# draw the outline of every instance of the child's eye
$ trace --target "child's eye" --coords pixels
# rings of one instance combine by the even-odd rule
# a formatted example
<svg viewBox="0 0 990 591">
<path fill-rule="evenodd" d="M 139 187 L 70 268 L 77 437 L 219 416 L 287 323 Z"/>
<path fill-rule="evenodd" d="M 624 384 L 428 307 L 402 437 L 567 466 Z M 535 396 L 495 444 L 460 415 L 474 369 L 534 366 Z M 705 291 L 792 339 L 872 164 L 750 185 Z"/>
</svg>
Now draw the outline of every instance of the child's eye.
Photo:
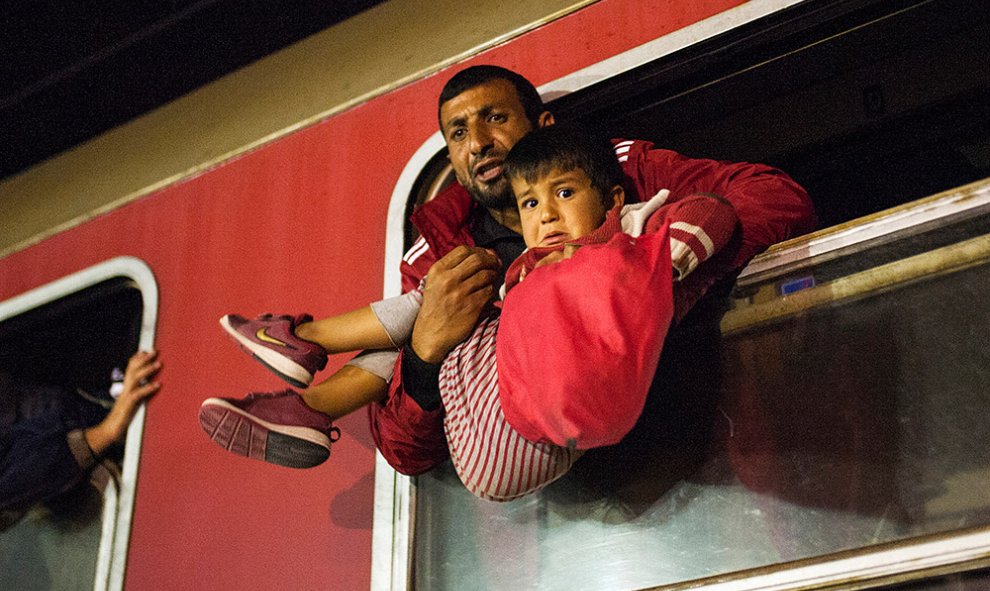
<svg viewBox="0 0 990 591">
<path fill-rule="evenodd" d="M 571 198 L 574 194 L 574 190 L 567 188 L 562 188 L 557 191 L 557 196 L 564 199 Z"/>
<path fill-rule="evenodd" d="M 523 210 L 535 208 L 537 205 L 537 200 L 531 198 L 523 200 L 519 204 L 519 209 Z"/>
</svg>

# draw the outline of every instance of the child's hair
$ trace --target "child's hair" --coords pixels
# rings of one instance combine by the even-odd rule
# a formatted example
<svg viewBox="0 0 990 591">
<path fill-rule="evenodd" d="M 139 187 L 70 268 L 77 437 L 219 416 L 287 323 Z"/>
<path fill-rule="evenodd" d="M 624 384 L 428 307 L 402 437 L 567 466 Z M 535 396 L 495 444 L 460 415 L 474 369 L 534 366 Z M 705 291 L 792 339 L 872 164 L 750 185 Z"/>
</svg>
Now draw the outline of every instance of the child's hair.
<svg viewBox="0 0 990 591">
<path fill-rule="evenodd" d="M 531 183 L 555 170 L 565 172 L 580 169 L 589 177 L 592 186 L 599 194 L 606 209 L 611 207 L 611 191 L 614 186 L 623 184 L 625 177 L 611 142 L 596 134 L 567 125 L 556 124 L 533 130 L 514 145 L 503 163 L 506 178 L 521 178 Z"/>
</svg>

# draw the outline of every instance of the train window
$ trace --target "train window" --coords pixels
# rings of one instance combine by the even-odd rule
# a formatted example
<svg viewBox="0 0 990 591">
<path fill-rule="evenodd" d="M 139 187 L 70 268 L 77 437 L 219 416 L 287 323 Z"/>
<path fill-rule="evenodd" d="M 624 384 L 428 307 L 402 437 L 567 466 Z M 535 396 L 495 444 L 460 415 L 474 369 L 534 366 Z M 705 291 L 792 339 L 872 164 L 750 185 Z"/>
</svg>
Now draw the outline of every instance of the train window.
<svg viewBox="0 0 990 591">
<path fill-rule="evenodd" d="M 102 391 L 106 393 L 134 350 L 151 347 L 157 304 L 157 289 L 148 267 L 136 259 L 125 257 L 112 260 L 0 303 L 0 373 L 7 379 L 46 385 L 55 390 L 99 398 Z M 92 589 L 121 588 L 144 413 L 136 415 L 125 442 L 114 447 L 94 470 L 90 481 L 19 513 L 0 534 L 0 587 L 12 589 Z"/>
<path fill-rule="evenodd" d="M 414 183 L 410 198 L 407 202 L 404 219 L 408 220 L 410 215 L 416 207 L 432 199 L 442 191 L 456 181 L 453 171 L 444 149 L 432 157 L 426 164 Z M 404 251 L 410 248 L 418 237 L 418 233 L 412 224 L 406 222 L 404 238 Z"/>
<path fill-rule="evenodd" d="M 824 228 L 990 176 L 990 73 L 985 66 L 990 55 L 986 40 L 990 34 L 990 15 L 984 6 L 963 0 L 907 0 L 886 2 L 862 1 L 805 3 L 686 50 L 556 101 L 553 108 L 562 119 L 601 124 L 620 137 L 651 139 L 660 145 L 691 156 L 777 165 L 808 189 Z"/>
<path fill-rule="evenodd" d="M 768 321 L 722 327 L 715 313 L 692 320 L 668 338 L 651 398 L 636 429 L 620 445 L 588 452 L 562 480 L 536 495 L 507 503 L 478 501 L 465 490 L 450 465 L 418 477 L 415 485 L 414 586 L 425 588 L 630 588 L 709 585 L 722 589 L 809 589 L 838 583 L 866 589 L 929 574 L 980 567 L 990 549 L 990 504 L 985 493 L 990 471 L 990 433 L 983 411 L 990 351 L 974 328 L 990 324 L 980 293 L 990 271 L 986 176 L 990 176 L 989 11 L 966 0 L 864 1 L 801 3 L 562 97 L 550 104 L 558 119 L 602 126 L 614 136 L 647 139 L 690 156 L 776 164 L 810 190 L 823 226 L 859 226 L 859 218 L 973 183 L 953 198 L 958 204 L 978 194 L 980 201 L 965 214 L 892 231 L 890 238 L 804 267 L 812 276 L 767 272 L 750 280 L 753 291 L 770 284 L 776 297 L 802 302 Z M 986 572 L 906 585 L 906 589 L 980 588 Z M 862 289 L 826 293 L 839 279 Z M 816 291 L 814 272 L 825 285 Z"/>
</svg>

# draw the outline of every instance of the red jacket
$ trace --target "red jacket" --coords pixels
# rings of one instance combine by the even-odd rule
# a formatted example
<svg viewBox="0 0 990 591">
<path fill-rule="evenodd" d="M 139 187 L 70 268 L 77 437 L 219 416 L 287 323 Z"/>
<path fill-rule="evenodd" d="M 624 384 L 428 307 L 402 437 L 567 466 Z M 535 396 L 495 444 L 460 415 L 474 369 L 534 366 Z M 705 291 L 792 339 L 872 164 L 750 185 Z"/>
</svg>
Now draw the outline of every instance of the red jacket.
<svg viewBox="0 0 990 591">
<path fill-rule="evenodd" d="M 738 239 L 679 284 L 680 297 L 693 302 L 717 281 L 740 271 L 752 257 L 776 243 L 811 231 L 815 224 L 814 210 L 806 192 L 783 172 L 765 165 L 744 163 L 731 163 L 689 158 L 668 150 L 654 149 L 652 143 L 634 140 L 622 140 L 615 143 L 617 155 L 627 176 L 627 201 L 638 201 L 650 197 L 666 187 L 675 198 L 696 194 L 717 194 L 733 205 L 739 222 Z M 443 410 L 425 411 L 405 393 L 398 364 L 385 402 L 368 406 L 373 439 L 385 459 L 399 472 L 411 475 L 424 473 L 448 458 L 448 454 L 443 427 Z M 476 204 L 462 187 L 455 185 L 415 211 L 410 219 L 423 236 L 406 253 L 401 265 L 404 292 L 415 288 L 435 261 L 458 245 L 473 245 L 469 222 Z"/>
</svg>

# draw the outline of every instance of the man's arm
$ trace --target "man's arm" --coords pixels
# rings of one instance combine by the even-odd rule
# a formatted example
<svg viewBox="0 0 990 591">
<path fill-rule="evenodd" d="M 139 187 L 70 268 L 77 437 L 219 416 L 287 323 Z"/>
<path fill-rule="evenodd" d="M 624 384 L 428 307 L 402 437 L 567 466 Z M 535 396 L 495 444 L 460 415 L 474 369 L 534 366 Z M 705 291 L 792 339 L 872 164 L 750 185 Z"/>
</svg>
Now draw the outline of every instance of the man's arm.
<svg viewBox="0 0 990 591">
<path fill-rule="evenodd" d="M 653 149 L 649 142 L 633 141 L 621 164 L 640 197 L 648 197 L 665 188 L 670 190 L 672 200 L 679 200 L 695 195 L 715 195 L 725 200 L 733 207 L 737 220 L 736 232 L 725 247 L 681 282 L 673 294 L 679 318 L 716 283 L 733 278 L 753 257 L 774 244 L 813 231 L 817 222 L 811 201 L 804 189 L 782 171 L 762 164 L 734 163 L 688 158 L 669 150 Z"/>
<path fill-rule="evenodd" d="M 123 439 L 129 425 L 141 404 L 156 393 L 161 385 L 152 379 L 162 366 L 157 359 L 157 352 L 141 352 L 137 353 L 130 358 L 124 377 L 123 390 L 105 419 L 98 424 L 84 431 L 84 439 L 93 455 L 100 456 L 114 443 Z"/>
<path fill-rule="evenodd" d="M 669 189 L 674 199 L 707 194 L 722 197 L 732 205 L 737 216 L 740 234 L 738 244 L 728 246 L 735 252 L 727 264 L 729 269 L 740 270 L 757 254 L 774 244 L 811 231 L 815 228 L 816 220 L 813 205 L 805 190 L 780 169 L 760 164 L 723 162 L 712 160 L 688 158 L 670 150 L 652 149 L 652 143 L 636 141 L 621 165 L 633 182 L 640 198 L 648 198 L 663 188 Z"/>
<path fill-rule="evenodd" d="M 402 265 L 404 286 L 418 285 L 425 270 L 429 270 L 423 301 L 410 342 L 400 354 L 386 400 L 368 407 L 371 429 L 376 446 L 391 466 L 401 473 L 413 475 L 427 471 L 446 459 L 448 455 L 443 428 L 443 410 L 440 405 L 438 381 L 440 365 L 446 353 L 469 334 L 494 289 L 490 284 L 499 261 L 484 249 L 458 247 L 437 262 L 432 257 L 432 251 L 417 249 L 415 258 L 407 256 Z"/>
<path fill-rule="evenodd" d="M 160 367 L 153 353 L 138 353 L 130 360 L 125 377 L 124 390 L 105 419 L 94 427 L 69 430 L 53 429 L 51 421 L 36 425 L 30 419 L 14 424 L 5 443 L 5 448 L 0 451 L 0 509 L 23 507 L 54 496 L 69 489 L 80 481 L 112 443 L 121 439 L 139 405 L 158 390 L 158 382 L 140 383 L 149 380 Z"/>
</svg>

